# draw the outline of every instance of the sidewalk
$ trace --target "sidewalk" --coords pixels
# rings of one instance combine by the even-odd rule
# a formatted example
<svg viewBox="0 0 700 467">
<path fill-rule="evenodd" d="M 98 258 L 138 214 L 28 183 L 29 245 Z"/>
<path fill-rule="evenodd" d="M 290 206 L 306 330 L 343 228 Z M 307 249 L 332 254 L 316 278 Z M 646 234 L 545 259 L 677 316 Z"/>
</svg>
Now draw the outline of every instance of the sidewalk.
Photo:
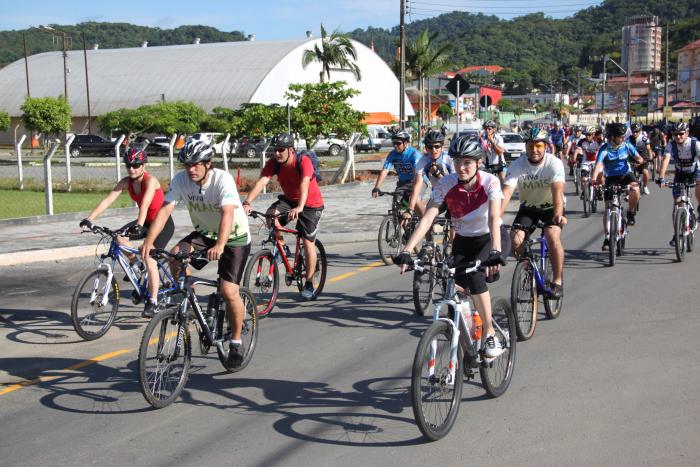
<svg viewBox="0 0 700 467">
<path fill-rule="evenodd" d="M 43 261 L 52 261 L 94 255 L 99 236 L 87 233 L 81 235 L 78 223 L 88 212 L 57 215 L 52 217 L 44 216 L 14 220 L 0 221 L 0 267 Z M 391 199 L 387 197 L 373 199 L 370 192 L 375 182 L 357 182 L 347 184 L 322 187 L 325 209 L 320 224 L 318 237 L 325 245 L 369 241 L 376 241 L 380 220 L 390 207 Z M 136 208 L 108 210 L 97 219 L 96 224 L 117 228 L 133 220 L 138 212 Z M 172 215 L 176 228 L 171 244 L 193 231 L 187 210 L 179 205 Z M 250 219 L 253 238 L 253 251 L 268 232 L 258 221 Z M 259 195 L 253 204 L 253 210 L 264 211 L 276 198 L 277 194 Z M 389 189 L 395 185 L 395 178 L 391 177 L 384 184 L 384 188 Z M 517 206 L 517 201 L 510 206 Z"/>
</svg>

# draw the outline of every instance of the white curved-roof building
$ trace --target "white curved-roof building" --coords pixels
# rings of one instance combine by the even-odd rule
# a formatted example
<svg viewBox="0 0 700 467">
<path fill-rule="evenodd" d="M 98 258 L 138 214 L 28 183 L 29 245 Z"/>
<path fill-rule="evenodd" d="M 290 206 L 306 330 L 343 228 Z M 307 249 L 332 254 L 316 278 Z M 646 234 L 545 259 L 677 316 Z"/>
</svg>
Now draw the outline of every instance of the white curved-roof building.
<svg viewBox="0 0 700 467">
<path fill-rule="evenodd" d="M 87 50 L 91 111 L 94 116 L 123 107 L 132 108 L 161 101 L 191 101 L 209 111 L 218 106 L 237 108 L 243 103 L 286 104 L 285 93 L 291 83 L 318 82 L 321 65 L 313 62 L 305 70 L 301 64 L 303 51 L 312 48 L 317 39 L 275 41 L 255 41 L 116 49 Z M 373 51 L 357 41 L 353 41 L 358 57 L 356 61 L 363 77 L 358 83 L 349 71 L 337 69 L 331 71 L 331 81 L 343 80 L 360 92 L 350 103 L 355 109 L 369 113 L 388 113 L 399 116 L 399 82 L 386 63 Z M 64 93 L 62 51 L 31 55 L 28 61 L 31 97 L 58 96 Z M 0 70 L 0 108 L 14 117 L 19 117 L 26 90 L 24 59 L 20 59 Z M 67 56 L 68 76 L 68 101 L 78 121 L 87 116 L 86 82 L 83 51 L 69 51 Z M 412 115 L 413 111 L 408 98 L 404 95 L 406 114 Z"/>
</svg>

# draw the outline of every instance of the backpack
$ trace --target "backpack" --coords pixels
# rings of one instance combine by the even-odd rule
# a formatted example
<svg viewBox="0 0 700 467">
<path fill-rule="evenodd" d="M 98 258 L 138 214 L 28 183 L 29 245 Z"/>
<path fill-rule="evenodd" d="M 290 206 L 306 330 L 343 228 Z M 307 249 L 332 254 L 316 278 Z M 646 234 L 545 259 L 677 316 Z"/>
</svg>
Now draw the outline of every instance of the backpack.
<svg viewBox="0 0 700 467">
<path fill-rule="evenodd" d="M 691 144 L 691 153 L 692 163 L 694 163 L 697 157 L 697 153 L 696 146 L 698 140 L 693 137 L 690 138 Z M 679 155 L 679 150 L 678 145 L 675 140 L 671 142 L 672 146 L 672 156 L 675 163 L 679 163 L 678 157 Z"/>
<path fill-rule="evenodd" d="M 317 154 L 313 151 L 305 151 L 303 150 L 296 153 L 296 165 L 298 172 L 299 170 L 300 177 L 302 172 L 301 167 L 302 156 L 308 157 L 311 161 L 314 171 L 313 177 L 318 181 L 322 181 L 322 177 L 320 173 L 320 163 Z M 280 164 L 276 162 L 275 172 L 276 176 L 279 173 L 281 167 Z"/>
</svg>

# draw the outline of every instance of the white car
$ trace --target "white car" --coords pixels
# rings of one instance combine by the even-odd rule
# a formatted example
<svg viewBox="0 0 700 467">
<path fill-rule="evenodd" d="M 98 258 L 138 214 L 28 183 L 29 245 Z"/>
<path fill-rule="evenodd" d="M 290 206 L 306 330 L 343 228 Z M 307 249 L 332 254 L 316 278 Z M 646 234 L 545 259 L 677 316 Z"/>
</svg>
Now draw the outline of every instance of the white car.
<svg viewBox="0 0 700 467">
<path fill-rule="evenodd" d="M 504 133 L 501 135 L 504 141 L 505 151 L 505 155 L 506 159 L 515 159 L 519 157 L 523 154 L 525 154 L 525 142 L 521 135 L 517 133 Z"/>
<path fill-rule="evenodd" d="M 333 137 L 336 135 L 331 135 L 327 138 L 323 137 L 319 137 L 312 149 L 317 153 L 326 153 L 331 156 L 338 156 L 342 150 L 346 148 L 346 142 L 340 139 Z M 297 139 L 295 145 L 296 149 L 300 150 L 302 149 L 307 150 L 305 139 Z"/>
<path fill-rule="evenodd" d="M 221 155 L 223 152 L 223 142 L 225 138 L 225 135 L 221 133 L 208 133 L 205 132 L 201 133 L 196 133 L 192 135 L 192 138 L 201 140 L 212 146 L 216 154 Z M 231 150 L 231 144 L 229 141 L 229 145 L 228 152 L 230 156 Z"/>
</svg>

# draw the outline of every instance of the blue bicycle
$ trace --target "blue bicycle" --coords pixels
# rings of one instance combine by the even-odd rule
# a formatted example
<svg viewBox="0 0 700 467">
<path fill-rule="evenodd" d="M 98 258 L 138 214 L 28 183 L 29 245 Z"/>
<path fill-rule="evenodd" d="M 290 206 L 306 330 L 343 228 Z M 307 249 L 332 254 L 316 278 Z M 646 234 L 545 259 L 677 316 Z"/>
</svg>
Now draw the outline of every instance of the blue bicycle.
<svg viewBox="0 0 700 467">
<path fill-rule="evenodd" d="M 533 337 L 537 321 L 538 297 L 542 297 L 546 315 L 550 319 L 556 319 L 561 313 L 563 297 L 551 298 L 551 287 L 553 276 L 552 266 L 547 241 L 544 235 L 544 224 L 540 222 L 530 227 L 525 227 L 519 224 L 513 224 L 512 230 L 521 230 L 525 232 L 524 251 L 515 267 L 511 287 L 511 307 L 515 316 L 516 332 L 519 340 L 527 340 Z M 536 239 L 532 239 L 531 234 L 537 229 L 541 229 L 540 236 Z M 533 245 L 539 244 L 539 251 L 533 251 Z"/>
<path fill-rule="evenodd" d="M 139 254 L 138 250 L 117 243 L 116 238 L 127 234 L 122 231 L 113 231 L 108 228 L 93 225 L 90 230 L 102 237 L 100 242 L 110 240 L 108 252 L 98 256 L 97 268 L 85 274 L 79 282 L 73 294 L 71 304 L 71 317 L 74 329 L 80 337 L 86 340 L 95 340 L 106 334 L 114 322 L 119 306 L 120 295 L 119 284 L 115 277 L 115 268 L 119 264 L 134 288 L 131 297 L 133 303 L 138 304 L 149 298 L 148 287 L 148 278 L 145 270 L 140 269 L 136 270 L 131 266 L 126 254 Z M 170 292 L 177 290 L 177 285 L 169 272 L 167 264 L 157 261 L 160 278 L 160 288 L 158 294 L 159 309 L 169 306 L 171 297 Z"/>
</svg>

